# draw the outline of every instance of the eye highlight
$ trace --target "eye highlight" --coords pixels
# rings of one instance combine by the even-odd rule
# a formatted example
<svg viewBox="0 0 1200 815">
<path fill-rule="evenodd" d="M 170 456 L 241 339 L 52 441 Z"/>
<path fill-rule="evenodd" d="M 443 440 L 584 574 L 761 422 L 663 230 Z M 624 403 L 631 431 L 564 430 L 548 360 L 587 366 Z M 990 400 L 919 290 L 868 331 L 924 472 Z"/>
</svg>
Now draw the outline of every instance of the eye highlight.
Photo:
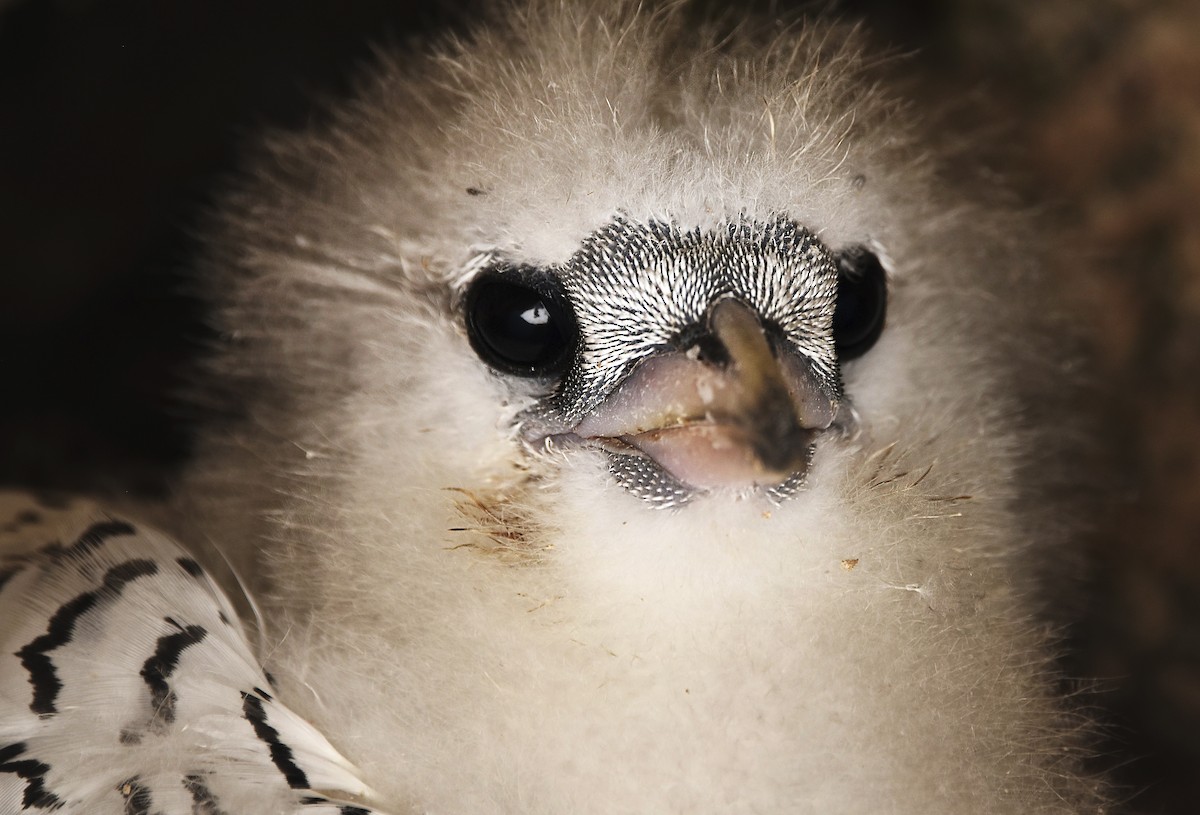
<svg viewBox="0 0 1200 815">
<path fill-rule="evenodd" d="M 465 299 L 465 312 L 468 335 L 473 348 L 483 361 L 497 370 L 519 376 L 539 378 L 556 376 L 564 372 L 574 356 L 578 333 L 570 304 L 557 280 L 545 272 L 527 268 L 506 268 L 485 272 L 469 284 Z"/>
<path fill-rule="evenodd" d="M 880 337 L 886 321 L 887 301 L 887 287 L 886 274 L 877 256 L 861 245 L 839 251 L 836 257 L 839 276 L 833 327 L 835 348 L 840 361 L 853 359 L 866 353 Z"/>
</svg>

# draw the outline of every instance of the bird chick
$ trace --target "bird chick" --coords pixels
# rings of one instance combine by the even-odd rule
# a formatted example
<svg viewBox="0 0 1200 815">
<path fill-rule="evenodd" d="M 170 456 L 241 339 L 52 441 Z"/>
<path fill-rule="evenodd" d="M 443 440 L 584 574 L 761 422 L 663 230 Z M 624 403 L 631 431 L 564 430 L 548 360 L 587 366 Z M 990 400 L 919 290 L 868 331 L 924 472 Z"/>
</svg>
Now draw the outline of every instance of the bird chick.
<svg viewBox="0 0 1200 815">
<path fill-rule="evenodd" d="M 361 770 L 380 806 L 395 811 L 479 813 L 1013 813 L 1097 811 L 1099 794 L 1078 773 L 1077 727 L 1055 700 L 1048 636 L 1035 615 L 1037 564 L 1069 548 L 1048 485 L 1070 471 L 1047 456 L 1056 429 L 1030 419 L 1050 389 L 1070 387 L 1051 343 L 1037 276 L 1038 238 L 1023 217 L 977 203 L 945 183 L 911 112 L 880 86 L 855 30 L 816 24 L 773 30 L 697 25 L 686 7 L 534 0 L 503 8 L 467 37 L 424 56 L 384 55 L 357 97 L 311 133 L 272 136 L 253 173 L 220 207 L 205 268 L 229 343 L 213 364 L 214 378 L 246 397 L 244 422 L 212 431 L 184 488 L 183 538 L 223 549 L 261 609 L 266 662 L 282 697 Z"/>
</svg>

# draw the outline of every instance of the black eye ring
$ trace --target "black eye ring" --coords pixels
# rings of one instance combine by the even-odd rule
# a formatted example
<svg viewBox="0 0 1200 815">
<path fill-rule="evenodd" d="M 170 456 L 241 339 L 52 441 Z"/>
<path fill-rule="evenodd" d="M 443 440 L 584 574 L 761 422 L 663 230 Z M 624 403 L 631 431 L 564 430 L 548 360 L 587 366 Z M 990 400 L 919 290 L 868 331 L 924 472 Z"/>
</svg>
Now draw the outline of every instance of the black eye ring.
<svg viewBox="0 0 1200 815">
<path fill-rule="evenodd" d="M 877 256 L 864 246 L 854 246 L 839 251 L 836 256 L 838 271 L 838 286 L 833 325 L 835 347 L 839 360 L 846 361 L 863 355 L 877 342 L 885 326 L 888 296 L 886 274 Z"/>
<path fill-rule="evenodd" d="M 528 267 L 498 267 L 482 273 L 468 285 L 464 303 L 467 331 L 472 347 L 485 363 L 502 372 L 530 378 L 547 378 L 561 375 L 573 360 L 578 340 L 578 331 L 570 303 L 557 279 L 545 271 Z"/>
</svg>

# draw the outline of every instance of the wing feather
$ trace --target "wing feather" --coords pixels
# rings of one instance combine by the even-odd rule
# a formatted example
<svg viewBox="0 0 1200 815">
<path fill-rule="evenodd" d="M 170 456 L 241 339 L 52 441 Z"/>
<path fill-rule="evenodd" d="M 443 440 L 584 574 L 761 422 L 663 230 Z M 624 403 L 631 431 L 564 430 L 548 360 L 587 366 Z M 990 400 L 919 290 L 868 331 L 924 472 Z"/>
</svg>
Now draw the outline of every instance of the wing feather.
<svg viewBox="0 0 1200 815">
<path fill-rule="evenodd" d="M 354 801 L 370 800 L 374 793 L 359 779 L 357 770 L 311 725 L 278 700 L 272 683 L 255 657 L 231 601 L 194 558 L 168 536 L 85 503 L 58 505 L 14 493 L 0 495 L 0 813 L 58 812 L 67 815 L 241 815 L 245 813 L 368 815 L 378 812 Z"/>
</svg>

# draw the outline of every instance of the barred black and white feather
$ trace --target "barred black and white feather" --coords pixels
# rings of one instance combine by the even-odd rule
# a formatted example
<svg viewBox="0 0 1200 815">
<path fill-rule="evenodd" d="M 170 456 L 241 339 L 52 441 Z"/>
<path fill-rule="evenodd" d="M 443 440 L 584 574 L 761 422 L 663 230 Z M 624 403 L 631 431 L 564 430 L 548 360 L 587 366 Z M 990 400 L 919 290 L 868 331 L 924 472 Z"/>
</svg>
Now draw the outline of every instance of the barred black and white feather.
<svg viewBox="0 0 1200 815">
<path fill-rule="evenodd" d="M 0 813 L 58 812 L 64 815 L 244 815 L 248 813 L 292 813 L 310 815 L 366 815 L 375 811 L 358 802 L 371 794 L 354 769 L 321 734 L 281 703 L 253 652 L 231 603 L 192 556 L 165 535 L 84 503 L 52 505 L 13 493 L 0 495 Z"/>
</svg>

